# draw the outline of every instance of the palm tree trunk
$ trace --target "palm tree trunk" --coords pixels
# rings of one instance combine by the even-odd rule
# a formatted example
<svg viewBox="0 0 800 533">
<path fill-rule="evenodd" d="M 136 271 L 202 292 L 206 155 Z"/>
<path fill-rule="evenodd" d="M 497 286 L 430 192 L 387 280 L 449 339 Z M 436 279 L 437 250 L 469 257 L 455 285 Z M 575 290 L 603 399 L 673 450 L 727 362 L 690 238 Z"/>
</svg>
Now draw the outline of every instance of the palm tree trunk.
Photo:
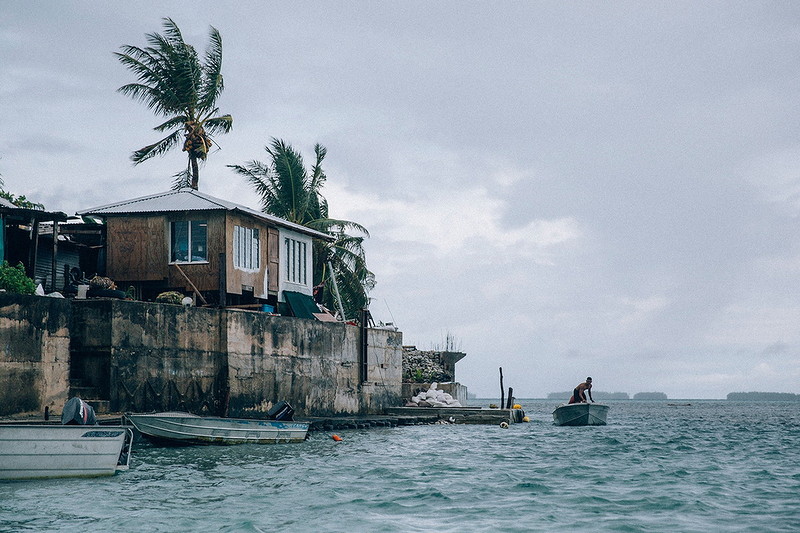
<svg viewBox="0 0 800 533">
<path fill-rule="evenodd" d="M 198 191 L 199 179 L 199 168 L 196 155 L 190 153 L 190 162 L 192 174 L 191 179 L 191 188 Z"/>
</svg>

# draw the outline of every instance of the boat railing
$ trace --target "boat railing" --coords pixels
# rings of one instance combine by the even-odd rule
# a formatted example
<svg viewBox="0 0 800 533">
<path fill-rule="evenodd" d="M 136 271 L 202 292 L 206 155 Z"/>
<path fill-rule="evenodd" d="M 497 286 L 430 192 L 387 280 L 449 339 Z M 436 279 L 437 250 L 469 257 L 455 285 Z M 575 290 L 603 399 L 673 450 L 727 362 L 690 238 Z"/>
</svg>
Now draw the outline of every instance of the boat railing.
<svg viewBox="0 0 800 533">
<path fill-rule="evenodd" d="M 129 465 L 130 463 L 132 446 L 134 438 L 132 428 L 126 427 L 124 428 L 126 434 L 124 443 L 122 447 L 116 468 L 116 471 L 125 471 L 129 469 Z"/>
</svg>

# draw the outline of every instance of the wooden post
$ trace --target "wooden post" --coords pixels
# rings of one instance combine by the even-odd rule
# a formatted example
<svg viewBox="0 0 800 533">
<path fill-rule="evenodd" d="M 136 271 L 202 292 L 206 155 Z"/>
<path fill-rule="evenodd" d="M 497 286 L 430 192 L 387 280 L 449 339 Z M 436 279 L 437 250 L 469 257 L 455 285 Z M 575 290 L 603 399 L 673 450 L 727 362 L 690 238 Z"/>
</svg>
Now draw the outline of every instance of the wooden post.
<svg viewBox="0 0 800 533">
<path fill-rule="evenodd" d="M 178 271 L 184 278 L 191 287 L 197 297 L 201 300 L 204 305 L 209 305 L 205 299 L 197 288 L 188 276 L 183 271 L 178 264 L 174 264 Z"/>
<path fill-rule="evenodd" d="M 508 396 L 507 400 L 506 409 L 510 409 L 512 408 L 513 398 L 513 388 L 509 387 L 508 390 Z"/>
<path fill-rule="evenodd" d="M 52 223 L 53 223 L 53 240 L 52 251 L 51 274 L 51 283 L 50 287 L 49 292 L 54 292 L 58 290 L 56 283 L 57 267 L 58 245 L 58 236 L 59 232 L 58 221 L 54 219 Z"/>
<path fill-rule="evenodd" d="M 226 270 L 227 266 L 225 253 L 220 253 L 219 256 L 219 308 L 225 308 L 227 304 L 227 274 Z"/>
<path fill-rule="evenodd" d="M 500 389 L 501 395 L 500 408 L 503 408 L 505 402 L 504 391 L 503 378 L 503 374 L 502 367 L 499 368 L 500 378 Z"/>
</svg>

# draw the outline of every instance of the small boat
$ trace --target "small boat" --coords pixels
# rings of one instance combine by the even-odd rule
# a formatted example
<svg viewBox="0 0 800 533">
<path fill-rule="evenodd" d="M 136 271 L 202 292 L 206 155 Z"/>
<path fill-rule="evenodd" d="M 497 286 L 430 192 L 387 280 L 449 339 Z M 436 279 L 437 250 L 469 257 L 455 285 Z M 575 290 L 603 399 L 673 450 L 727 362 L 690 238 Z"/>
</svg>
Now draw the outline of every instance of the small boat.
<svg viewBox="0 0 800 533">
<path fill-rule="evenodd" d="M 102 426 L 35 424 L 0 424 L 0 479 L 23 479 L 106 476 L 129 468 L 131 444 L 134 439 L 130 428 L 119 426 Z"/>
<path fill-rule="evenodd" d="M 248 443 L 265 444 L 303 442 L 306 438 L 310 423 L 292 421 L 204 417 L 184 412 L 163 412 L 150 414 L 126 414 L 125 418 L 130 421 L 137 430 L 150 440 L 170 444 L 220 444 L 227 445 Z"/>
<path fill-rule="evenodd" d="M 564 404 L 557 407 L 553 412 L 554 423 L 559 426 L 575 426 L 598 425 L 606 425 L 607 414 L 610 408 L 608 405 L 595 403 L 574 403 L 572 404 Z"/>
</svg>

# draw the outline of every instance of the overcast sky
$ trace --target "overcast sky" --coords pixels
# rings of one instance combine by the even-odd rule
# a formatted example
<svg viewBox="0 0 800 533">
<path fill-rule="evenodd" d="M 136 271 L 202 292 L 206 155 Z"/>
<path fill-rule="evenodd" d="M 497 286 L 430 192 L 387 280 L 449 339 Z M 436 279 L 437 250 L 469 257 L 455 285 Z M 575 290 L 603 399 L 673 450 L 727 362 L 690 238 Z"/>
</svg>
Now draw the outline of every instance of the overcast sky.
<svg viewBox="0 0 800 533">
<path fill-rule="evenodd" d="M 499 366 L 518 397 L 543 397 L 549 392 L 570 390 L 590 374 L 598 391 L 630 393 L 660 391 L 672 398 L 719 398 L 736 391 L 798 392 L 800 377 L 800 98 L 800 4 L 793 2 L 201 2 L 29 2 L 0 0 L 0 174 L 8 191 L 66 213 L 170 189 L 173 174 L 185 168 L 187 158 L 180 150 L 133 167 L 130 153 L 161 138 L 151 129 L 161 121 L 144 106 L 115 91 L 135 79 L 112 55 L 123 44 L 145 46 L 145 33 L 162 31 L 162 17 L 173 17 L 189 43 L 204 51 L 211 25 L 223 36 L 225 90 L 218 101 L 221 112 L 234 116 L 234 127 L 200 171 L 200 191 L 257 208 L 259 196 L 225 165 L 267 160 L 263 147 L 275 136 L 302 150 L 310 166 L 315 142 L 328 147 L 326 195 L 333 217 L 356 221 L 369 228 L 368 263 L 378 280 L 371 307 L 374 318 L 399 325 L 406 343 L 425 349 L 444 345 L 448 334 L 467 355 L 457 366 L 457 379 L 482 398 L 499 396 Z"/>
</svg>

